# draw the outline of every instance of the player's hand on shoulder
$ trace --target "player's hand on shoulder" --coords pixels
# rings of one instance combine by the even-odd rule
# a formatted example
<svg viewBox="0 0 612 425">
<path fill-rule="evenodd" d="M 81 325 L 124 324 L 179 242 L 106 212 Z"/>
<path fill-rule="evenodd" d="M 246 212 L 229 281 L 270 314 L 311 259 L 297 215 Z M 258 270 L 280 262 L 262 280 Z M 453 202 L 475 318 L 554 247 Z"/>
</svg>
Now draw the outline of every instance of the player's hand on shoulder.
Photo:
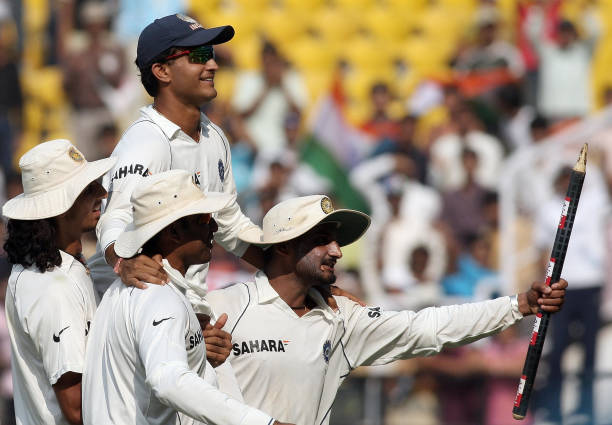
<svg viewBox="0 0 612 425">
<path fill-rule="evenodd" d="M 147 286 L 145 282 L 149 282 L 153 284 L 162 285 L 168 282 L 168 277 L 162 266 L 162 259 L 160 255 L 156 255 L 151 258 L 145 255 L 141 254 L 134 257 L 122 259 L 118 269 L 122 282 L 127 286 L 133 286 L 144 290 Z"/>
<path fill-rule="evenodd" d="M 223 313 L 216 322 L 213 327 L 209 322 L 209 317 L 206 321 L 206 315 L 197 315 L 202 328 L 204 340 L 206 345 L 206 353 L 208 362 L 214 367 L 217 367 L 225 362 L 230 353 L 232 348 L 231 335 L 222 329 L 228 318 L 227 314 Z"/>
<path fill-rule="evenodd" d="M 527 292 L 518 295 L 519 309 L 523 315 L 536 314 L 540 307 L 543 312 L 554 313 L 560 311 L 563 304 L 568 282 L 562 278 L 558 282 L 554 283 L 549 287 L 543 282 L 533 282 L 530 288 Z"/>
<path fill-rule="evenodd" d="M 332 295 L 345 297 L 365 308 L 366 304 L 366 303 L 356 296 L 351 293 L 344 290 L 339 287 L 334 285 L 330 285 L 329 287 L 331 294 Z"/>
</svg>

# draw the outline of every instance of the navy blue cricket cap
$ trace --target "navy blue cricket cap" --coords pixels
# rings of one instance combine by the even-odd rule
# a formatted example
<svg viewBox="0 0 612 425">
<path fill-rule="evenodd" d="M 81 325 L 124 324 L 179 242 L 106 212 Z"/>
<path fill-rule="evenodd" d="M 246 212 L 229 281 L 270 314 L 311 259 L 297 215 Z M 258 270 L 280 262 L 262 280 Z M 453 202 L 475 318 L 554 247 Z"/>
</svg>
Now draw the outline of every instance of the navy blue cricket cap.
<svg viewBox="0 0 612 425">
<path fill-rule="evenodd" d="M 223 26 L 205 29 L 193 18 L 180 14 L 174 14 L 157 19 L 146 27 L 141 33 L 138 40 L 137 53 L 137 57 L 136 61 L 139 68 L 142 68 L 153 60 L 159 54 L 172 47 L 187 47 L 205 45 L 212 45 L 224 43 L 232 39 L 235 32 L 232 26 Z"/>
</svg>

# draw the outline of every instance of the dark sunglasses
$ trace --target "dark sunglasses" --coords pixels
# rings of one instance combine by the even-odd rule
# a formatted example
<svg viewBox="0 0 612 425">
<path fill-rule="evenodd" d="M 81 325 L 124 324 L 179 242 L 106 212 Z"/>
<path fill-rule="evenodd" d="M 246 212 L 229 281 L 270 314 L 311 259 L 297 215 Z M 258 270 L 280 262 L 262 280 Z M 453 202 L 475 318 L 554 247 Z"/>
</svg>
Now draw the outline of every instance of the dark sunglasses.
<svg viewBox="0 0 612 425">
<path fill-rule="evenodd" d="M 213 47 L 208 45 L 204 46 L 200 46 L 190 49 L 180 51 L 164 58 L 164 61 L 166 61 L 180 57 L 186 55 L 188 55 L 190 63 L 202 64 L 206 64 L 210 59 L 215 59 L 215 55 Z"/>
</svg>

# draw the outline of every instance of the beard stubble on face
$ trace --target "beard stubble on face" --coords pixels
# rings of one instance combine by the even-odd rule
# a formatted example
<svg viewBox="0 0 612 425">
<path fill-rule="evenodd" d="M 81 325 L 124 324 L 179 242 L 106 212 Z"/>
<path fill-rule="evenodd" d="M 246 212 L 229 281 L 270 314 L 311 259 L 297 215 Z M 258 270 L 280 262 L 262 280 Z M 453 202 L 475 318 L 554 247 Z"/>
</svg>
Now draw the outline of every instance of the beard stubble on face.
<svg viewBox="0 0 612 425">
<path fill-rule="evenodd" d="M 296 274 L 304 281 L 310 283 L 314 286 L 319 285 L 330 285 L 334 284 L 337 278 L 333 271 L 325 271 L 321 270 L 321 266 L 326 265 L 332 267 L 335 265 L 335 260 L 326 258 L 325 249 L 322 247 L 316 247 L 308 251 L 302 244 L 299 244 L 297 248 L 298 258 L 296 265 Z"/>
</svg>

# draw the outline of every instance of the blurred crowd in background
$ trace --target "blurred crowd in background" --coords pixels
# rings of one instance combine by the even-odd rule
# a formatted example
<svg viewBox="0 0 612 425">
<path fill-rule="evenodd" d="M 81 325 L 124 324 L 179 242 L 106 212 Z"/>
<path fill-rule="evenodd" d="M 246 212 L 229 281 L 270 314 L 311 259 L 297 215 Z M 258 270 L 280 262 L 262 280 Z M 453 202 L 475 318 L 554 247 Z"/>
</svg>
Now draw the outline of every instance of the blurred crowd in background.
<svg viewBox="0 0 612 425">
<path fill-rule="evenodd" d="M 370 303 L 389 309 L 417 309 L 444 304 L 479 300 L 523 290 L 531 281 L 543 278 L 567 186 L 568 174 L 584 141 L 591 142 L 587 177 L 563 274 L 570 283 L 572 302 L 565 317 L 554 318 L 528 423 L 547 423 L 558 409 L 569 418 L 574 411 L 592 418 L 593 388 L 612 387 L 611 343 L 612 295 L 608 284 L 610 236 L 609 215 L 612 173 L 612 27 L 612 0 L 85 0 L 0 0 L 0 203 L 22 191 L 17 159 L 38 142 L 67 137 L 91 160 L 109 156 L 127 125 L 138 116 L 138 108 L 151 102 L 141 85 L 134 61 L 138 33 L 155 18 L 174 13 L 188 14 L 207 27 L 232 24 L 237 34 L 231 42 L 215 47 L 219 68 L 214 79 L 219 96 L 203 111 L 226 132 L 232 146 L 232 167 L 242 209 L 256 224 L 271 206 L 290 197 L 321 193 L 331 195 L 336 207 L 356 208 L 372 215 L 372 226 L 360 241 L 346 248 L 338 265 L 340 286 Z M 360 370 L 344 385 L 331 422 L 335 424 L 469 424 L 508 425 L 532 323 L 468 347 L 449 350 L 433 358 L 398 362 L 390 367 Z M 216 246 L 208 284 L 212 290 L 249 277 L 254 271 Z M 2 423 L 11 423 L 11 388 L 9 344 L 3 311 L 0 315 L 0 388 Z M 612 424 L 612 408 L 595 396 L 596 418 L 583 423 Z M 10 268 L 3 256 L 1 264 L 0 310 Z M 90 234 L 85 255 L 95 252 L 95 235 Z"/>
</svg>

